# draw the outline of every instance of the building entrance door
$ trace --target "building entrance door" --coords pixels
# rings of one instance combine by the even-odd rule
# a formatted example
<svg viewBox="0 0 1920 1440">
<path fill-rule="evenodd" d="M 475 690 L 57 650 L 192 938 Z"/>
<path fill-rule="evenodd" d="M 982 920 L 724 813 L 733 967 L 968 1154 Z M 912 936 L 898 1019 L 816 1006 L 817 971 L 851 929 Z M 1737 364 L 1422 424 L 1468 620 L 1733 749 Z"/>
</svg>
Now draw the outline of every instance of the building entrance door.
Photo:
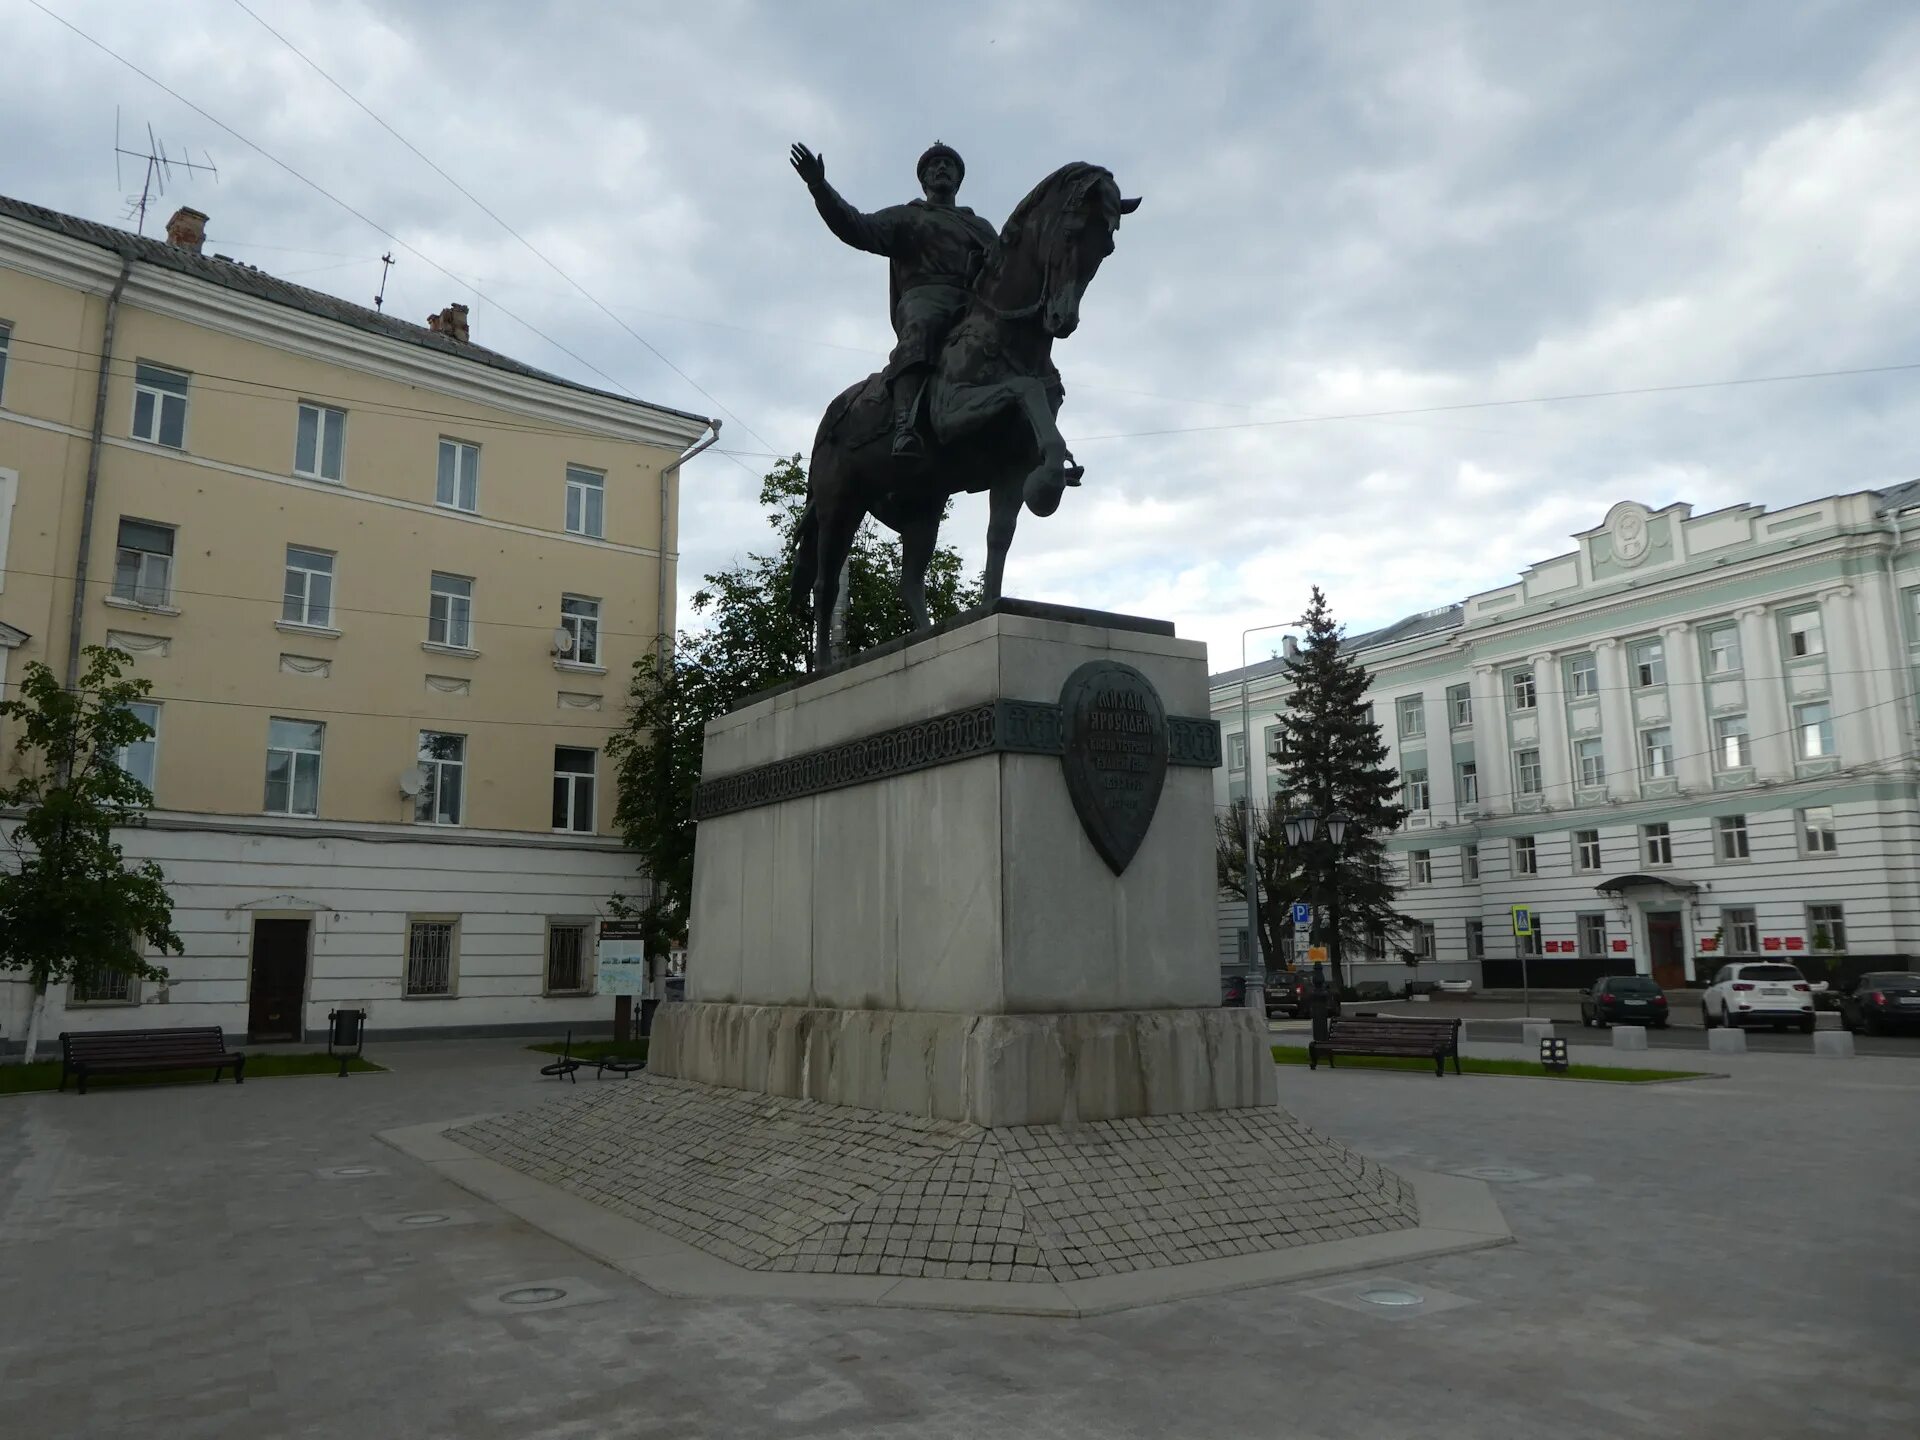
<svg viewBox="0 0 1920 1440">
<path fill-rule="evenodd" d="M 260 919 L 254 921 L 249 992 L 248 1040 L 254 1042 L 303 1040 L 304 994 L 307 964 L 309 919 Z"/>
<path fill-rule="evenodd" d="M 1682 940 L 1682 917 L 1678 911 L 1656 911 L 1645 914 L 1649 945 L 1651 976 L 1662 988 L 1679 988 L 1686 984 Z"/>
</svg>

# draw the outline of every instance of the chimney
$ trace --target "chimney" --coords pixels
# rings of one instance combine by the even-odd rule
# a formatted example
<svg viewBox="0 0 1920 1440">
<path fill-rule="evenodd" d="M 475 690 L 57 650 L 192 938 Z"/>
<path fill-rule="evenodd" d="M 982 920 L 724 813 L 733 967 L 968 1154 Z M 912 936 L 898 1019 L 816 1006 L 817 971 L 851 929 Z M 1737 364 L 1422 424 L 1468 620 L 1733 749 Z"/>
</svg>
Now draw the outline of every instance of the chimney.
<svg viewBox="0 0 1920 1440">
<path fill-rule="evenodd" d="M 206 225 L 209 217 L 204 213 L 188 207 L 180 207 L 167 222 L 166 232 L 168 243 L 196 254 L 202 253 L 206 237 Z"/>
<path fill-rule="evenodd" d="M 426 324 L 435 333 L 444 335 L 458 343 L 467 343 L 469 339 L 468 316 L 469 308 L 466 304 L 452 303 L 441 312 L 428 315 Z"/>
<path fill-rule="evenodd" d="M 1291 635 L 1286 635 L 1283 639 L 1283 650 L 1284 658 L 1290 661 L 1297 660 L 1300 655 L 1300 646 L 1297 638 Z"/>
</svg>

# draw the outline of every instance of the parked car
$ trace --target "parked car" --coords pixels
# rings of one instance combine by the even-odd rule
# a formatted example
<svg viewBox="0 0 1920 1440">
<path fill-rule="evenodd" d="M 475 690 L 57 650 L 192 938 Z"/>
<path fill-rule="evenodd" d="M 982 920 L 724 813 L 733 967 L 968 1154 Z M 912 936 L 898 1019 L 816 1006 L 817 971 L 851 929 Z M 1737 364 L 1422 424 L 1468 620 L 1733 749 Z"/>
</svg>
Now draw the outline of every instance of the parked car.
<svg viewBox="0 0 1920 1440">
<path fill-rule="evenodd" d="M 1269 1015 L 1289 1015 L 1295 1018 L 1305 1018 L 1311 1015 L 1311 997 L 1313 981 L 1311 973 L 1303 970 L 1273 972 L 1268 981 L 1266 1004 Z M 1339 994 L 1329 985 L 1327 1015 L 1335 1016 L 1341 1015 L 1341 1002 Z"/>
<path fill-rule="evenodd" d="M 1703 1023 L 1709 1028 L 1719 1025 L 1742 1027 L 1751 1024 L 1770 1024 L 1778 1030 L 1795 1024 L 1805 1033 L 1812 1033 L 1816 1025 L 1813 993 L 1809 983 L 1795 965 L 1775 962 L 1725 964 L 1716 974 L 1702 997 Z"/>
<path fill-rule="evenodd" d="M 1580 993 L 1580 1019 L 1587 1028 L 1623 1023 L 1666 1028 L 1669 1022 L 1669 1001 L 1662 988 L 1649 977 L 1636 974 L 1601 978 Z"/>
<path fill-rule="evenodd" d="M 1838 994 L 1838 1007 L 1843 1027 L 1850 1032 L 1862 1030 L 1871 1035 L 1898 1029 L 1920 1029 L 1920 975 L 1907 972 L 1870 972 L 1862 975 Z"/>
</svg>

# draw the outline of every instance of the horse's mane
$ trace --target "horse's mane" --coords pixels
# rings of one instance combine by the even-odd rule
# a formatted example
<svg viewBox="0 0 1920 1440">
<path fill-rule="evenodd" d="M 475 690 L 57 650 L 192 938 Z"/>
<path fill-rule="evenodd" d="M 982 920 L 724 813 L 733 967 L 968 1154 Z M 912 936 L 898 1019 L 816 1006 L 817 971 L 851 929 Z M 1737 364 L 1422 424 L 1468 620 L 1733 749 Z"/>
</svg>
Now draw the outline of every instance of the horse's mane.
<svg viewBox="0 0 1920 1440">
<path fill-rule="evenodd" d="M 1055 207 L 1055 214 L 1073 210 L 1089 189 L 1103 181 L 1114 184 L 1112 173 L 1104 167 L 1085 162 L 1070 162 L 1041 180 L 1013 210 L 1001 232 L 1001 246 L 1003 250 L 1019 242 L 1029 221 L 1058 194 L 1063 201 Z"/>
</svg>

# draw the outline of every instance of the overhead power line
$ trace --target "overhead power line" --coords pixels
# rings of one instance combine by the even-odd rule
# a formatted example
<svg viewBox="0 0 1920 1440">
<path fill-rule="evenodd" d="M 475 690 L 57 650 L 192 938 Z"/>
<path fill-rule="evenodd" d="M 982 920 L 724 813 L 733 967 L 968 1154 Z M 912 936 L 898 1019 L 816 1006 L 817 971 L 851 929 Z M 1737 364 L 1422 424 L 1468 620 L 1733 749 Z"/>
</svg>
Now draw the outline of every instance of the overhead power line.
<svg viewBox="0 0 1920 1440">
<path fill-rule="evenodd" d="M 672 372 L 764 446 L 770 443 L 637 331 L 434 160 L 425 153 L 242 0 L 232 1 L 337 91 L 504 230 L 537 259 L 604 314 Z"/>
<path fill-rule="evenodd" d="M 466 286 L 498 311 L 625 394 L 640 398 L 627 386 L 485 292 L 466 281 L 338 195 L 289 164 L 109 46 L 49 8 L 39 0 L 28 0 L 29 4 L 90 45 L 137 74 L 304 185 L 346 211 L 451 280 Z"/>
</svg>

